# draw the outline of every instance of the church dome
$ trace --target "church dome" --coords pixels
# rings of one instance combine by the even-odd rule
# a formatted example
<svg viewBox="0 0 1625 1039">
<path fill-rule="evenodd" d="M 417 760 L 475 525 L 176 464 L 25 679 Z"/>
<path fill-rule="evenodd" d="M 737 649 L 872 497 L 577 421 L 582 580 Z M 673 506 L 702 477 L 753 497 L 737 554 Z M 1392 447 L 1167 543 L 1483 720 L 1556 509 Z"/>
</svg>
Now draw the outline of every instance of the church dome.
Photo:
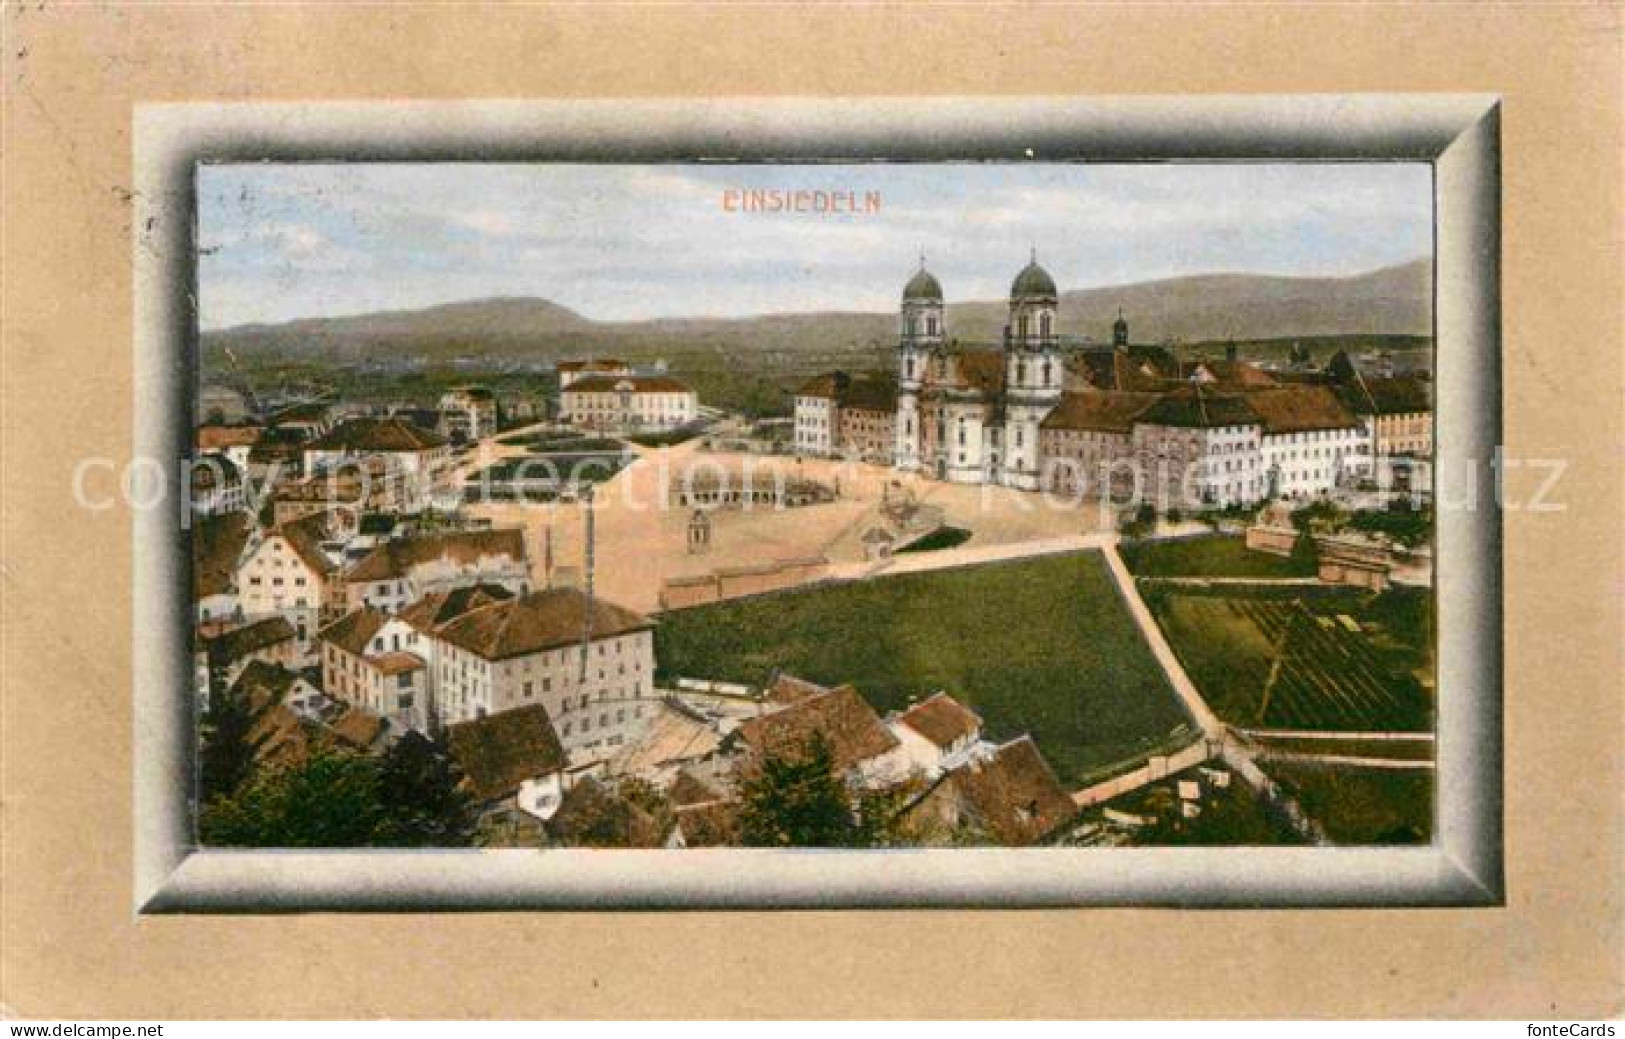
<svg viewBox="0 0 1625 1039">
<path fill-rule="evenodd" d="M 1012 285 L 1011 299 L 1034 298 L 1054 298 L 1058 295 L 1055 283 L 1051 276 L 1034 259 L 1017 276 Z"/>
<path fill-rule="evenodd" d="M 903 291 L 903 300 L 908 301 L 913 300 L 941 302 L 943 298 L 942 289 L 937 279 L 922 266 L 905 287 Z"/>
</svg>

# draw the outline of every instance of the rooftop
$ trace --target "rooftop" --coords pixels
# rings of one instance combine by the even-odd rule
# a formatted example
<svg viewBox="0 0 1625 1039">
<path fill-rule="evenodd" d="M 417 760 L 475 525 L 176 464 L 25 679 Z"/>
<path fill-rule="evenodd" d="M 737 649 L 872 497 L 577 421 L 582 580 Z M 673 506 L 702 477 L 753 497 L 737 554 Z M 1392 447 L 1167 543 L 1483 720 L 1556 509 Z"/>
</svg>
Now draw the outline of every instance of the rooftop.
<svg viewBox="0 0 1625 1039">
<path fill-rule="evenodd" d="M 524 532 L 522 528 L 469 531 L 445 531 L 383 543 L 354 564 L 343 578 L 349 583 L 390 580 L 406 576 L 413 568 L 436 561 L 448 561 L 458 565 L 475 564 L 482 559 L 503 556 L 522 562 L 525 558 Z"/>
<path fill-rule="evenodd" d="M 575 588 L 554 588 L 533 592 L 522 597 L 479 606 L 441 625 L 434 634 L 439 638 L 490 661 L 516 657 L 579 643 L 588 629 L 595 640 L 651 629 L 654 624 L 650 619 L 597 597 L 592 600 L 589 626 L 586 594 Z"/>
<path fill-rule="evenodd" d="M 741 740 L 758 755 L 793 756 L 801 754 L 814 734 L 821 734 L 828 742 L 836 768 L 844 772 L 865 761 L 886 753 L 897 746 L 897 739 L 884 725 L 867 700 L 853 686 L 845 685 L 800 700 L 775 712 L 743 721 L 738 730 Z"/>
<path fill-rule="evenodd" d="M 450 726 L 447 732 L 448 746 L 476 797 L 488 801 L 514 794 L 522 783 L 562 770 L 567 763 L 567 757 L 544 707 L 538 704 L 516 708 Z"/>
<path fill-rule="evenodd" d="M 310 443 L 306 450 L 357 453 L 419 452 L 445 446 L 449 441 L 435 433 L 418 427 L 398 417 L 383 418 L 351 418 Z"/>
</svg>

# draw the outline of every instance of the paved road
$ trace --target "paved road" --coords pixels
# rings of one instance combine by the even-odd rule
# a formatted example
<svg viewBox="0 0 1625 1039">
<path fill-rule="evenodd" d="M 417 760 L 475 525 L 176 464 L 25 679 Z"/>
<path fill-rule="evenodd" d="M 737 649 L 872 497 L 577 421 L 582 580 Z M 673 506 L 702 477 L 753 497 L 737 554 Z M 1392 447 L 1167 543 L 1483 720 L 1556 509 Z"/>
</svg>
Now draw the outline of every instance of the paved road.
<svg viewBox="0 0 1625 1039">
<path fill-rule="evenodd" d="M 1213 713 L 1187 675 L 1140 595 L 1134 580 L 1118 552 L 1115 538 L 1102 538 L 1102 553 L 1134 620 L 1174 690 L 1184 704 L 1188 712 L 1209 739 L 1224 740 L 1227 728 Z"/>
</svg>

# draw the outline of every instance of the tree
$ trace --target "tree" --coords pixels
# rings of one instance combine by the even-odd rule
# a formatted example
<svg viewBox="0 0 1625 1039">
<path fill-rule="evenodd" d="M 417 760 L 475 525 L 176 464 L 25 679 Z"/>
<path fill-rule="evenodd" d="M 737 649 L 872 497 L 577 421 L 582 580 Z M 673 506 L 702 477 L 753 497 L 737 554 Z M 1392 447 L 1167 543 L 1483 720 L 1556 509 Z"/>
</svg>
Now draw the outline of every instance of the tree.
<svg viewBox="0 0 1625 1039">
<path fill-rule="evenodd" d="M 245 697 L 236 688 L 226 689 L 223 676 L 211 667 L 210 683 L 214 689 L 202 718 L 200 756 L 200 801 L 206 802 L 215 797 L 233 794 L 252 771 L 255 757 L 251 737 L 256 717 Z"/>
<path fill-rule="evenodd" d="M 378 761 L 360 754 L 323 745 L 300 763 L 257 770 L 234 794 L 213 798 L 200 815 L 200 831 L 204 844 L 219 846 L 313 848 L 363 847 L 381 844 L 386 814 L 379 796 L 380 772 Z"/>
<path fill-rule="evenodd" d="M 822 733 L 814 733 L 797 752 L 767 754 L 741 783 L 741 814 L 742 842 L 749 847 L 839 847 L 857 845 L 860 832 L 850 795 L 843 778 L 835 771 L 831 747 Z"/>
<path fill-rule="evenodd" d="M 384 753 L 379 764 L 379 797 L 385 814 L 378 835 L 378 843 L 397 847 L 458 847 L 470 844 L 476 822 L 471 800 L 461 786 L 462 774 L 445 750 L 414 730 L 401 737 Z"/>
</svg>

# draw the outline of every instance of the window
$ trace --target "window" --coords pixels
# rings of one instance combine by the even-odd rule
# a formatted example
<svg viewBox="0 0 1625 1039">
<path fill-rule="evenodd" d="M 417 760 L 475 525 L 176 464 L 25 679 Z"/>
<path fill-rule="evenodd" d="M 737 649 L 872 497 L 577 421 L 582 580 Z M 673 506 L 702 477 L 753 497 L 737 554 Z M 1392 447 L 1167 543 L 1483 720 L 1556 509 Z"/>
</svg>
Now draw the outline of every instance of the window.
<svg viewBox="0 0 1625 1039">
<path fill-rule="evenodd" d="M 413 676 L 412 672 L 408 671 L 397 674 L 397 688 L 406 688 L 412 686 Z M 402 699 L 406 701 L 402 706 L 408 706 L 410 702 L 410 696 L 404 696 Z"/>
</svg>

